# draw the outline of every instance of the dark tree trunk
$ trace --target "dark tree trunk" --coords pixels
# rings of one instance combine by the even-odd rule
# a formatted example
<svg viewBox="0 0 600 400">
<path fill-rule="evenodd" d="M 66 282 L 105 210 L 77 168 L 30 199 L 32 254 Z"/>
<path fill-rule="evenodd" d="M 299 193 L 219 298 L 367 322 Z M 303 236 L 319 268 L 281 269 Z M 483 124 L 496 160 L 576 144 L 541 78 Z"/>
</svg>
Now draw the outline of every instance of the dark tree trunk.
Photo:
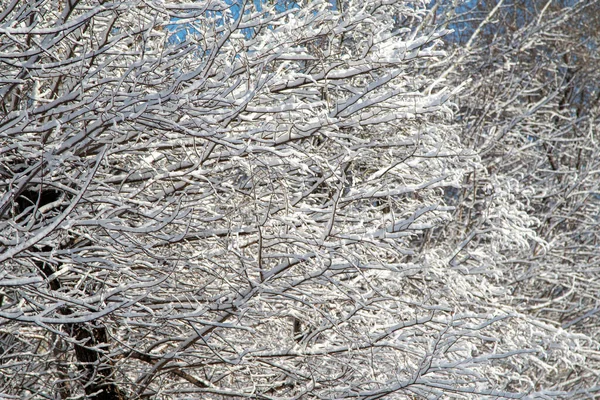
<svg viewBox="0 0 600 400">
<path fill-rule="evenodd" d="M 112 363 L 101 355 L 109 348 L 108 336 L 105 326 L 97 321 L 86 323 L 69 324 L 65 326 L 65 332 L 79 343 L 74 345 L 75 356 L 80 365 L 80 369 L 84 372 L 81 384 L 83 384 L 87 399 L 96 400 L 125 400 L 125 396 L 113 380 L 114 369 Z M 39 208 L 54 202 L 60 199 L 61 193 L 53 189 L 47 190 L 41 188 L 37 190 L 26 190 L 22 192 L 15 202 L 18 214 L 30 208 L 31 212 L 35 213 Z M 43 276 L 47 279 L 59 269 L 61 263 L 53 263 L 39 258 L 35 263 Z M 71 394 L 71 388 L 68 382 L 68 375 L 61 372 L 59 388 L 60 398 L 68 398 Z M 61 290 L 61 283 L 58 277 L 49 282 L 50 290 L 57 291 Z M 40 248 L 31 248 L 30 251 L 41 253 L 51 252 L 55 248 L 47 245 Z M 73 312 L 69 307 L 64 307 L 59 312 L 67 316 Z M 59 359 L 64 351 L 57 350 Z M 59 366 L 58 371 L 64 369 Z"/>
</svg>

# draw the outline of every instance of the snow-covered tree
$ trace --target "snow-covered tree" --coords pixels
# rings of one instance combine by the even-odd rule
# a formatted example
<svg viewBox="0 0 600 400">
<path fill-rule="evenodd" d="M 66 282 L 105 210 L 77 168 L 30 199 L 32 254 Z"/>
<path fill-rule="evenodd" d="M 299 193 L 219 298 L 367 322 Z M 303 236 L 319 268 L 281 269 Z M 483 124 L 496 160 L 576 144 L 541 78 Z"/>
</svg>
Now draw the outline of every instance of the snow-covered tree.
<svg viewBox="0 0 600 400">
<path fill-rule="evenodd" d="M 600 259 L 599 242 L 600 194 L 600 147 L 597 137 L 598 117 L 600 109 L 598 58 L 600 1 L 532 1 L 507 1 L 479 2 L 453 21 L 460 31 L 454 72 L 458 82 L 468 75 L 472 82 L 460 98 L 463 144 L 480 153 L 485 169 L 479 173 L 510 185 L 515 202 L 523 204 L 527 213 L 538 221 L 534 225 L 537 238 L 520 252 L 509 255 L 502 261 L 513 285 L 516 302 L 537 316 L 597 336 L 598 287 L 595 282 L 596 266 Z"/>
<path fill-rule="evenodd" d="M 452 62 L 440 40 L 450 31 L 435 27 L 433 15 L 422 1 L 115 1 L 13 1 L 0 1 L 0 187 L 0 392 L 16 398 L 95 399 L 176 398 L 500 398 L 590 396 L 599 388 L 586 373 L 581 380 L 569 376 L 571 371 L 589 364 L 596 342 L 518 309 L 504 286 L 496 257 L 524 247 L 539 236 L 521 201 L 514 201 L 510 178 L 483 184 L 474 175 L 484 167 L 480 156 L 463 143 L 453 101 L 463 87 L 447 83 Z M 463 249 L 475 242 L 456 234 L 457 208 L 465 182 L 472 182 L 486 202 L 471 201 L 479 246 L 465 262 Z"/>
<path fill-rule="evenodd" d="M 599 171 L 600 149 L 598 139 L 599 92 L 598 59 L 600 1 L 533 1 L 489 1 L 473 2 L 451 10 L 447 23 L 457 29 L 447 41 L 455 46 L 453 60 L 444 73 L 454 82 L 471 81 L 456 100 L 460 110 L 456 115 L 462 126 L 461 143 L 481 155 L 481 167 L 468 176 L 456 201 L 459 206 L 455 215 L 453 232 L 467 243 L 459 258 L 465 268 L 477 267 L 472 254 L 480 254 L 483 244 L 490 242 L 478 226 L 492 226 L 488 199 L 502 197 L 501 192 L 508 193 L 511 205 L 521 208 L 521 221 L 528 218 L 533 232 L 527 242 L 510 252 L 500 251 L 494 259 L 503 286 L 510 288 L 514 309 L 566 330 L 583 333 L 598 341 L 598 301 L 597 266 L 600 259 L 599 241 L 600 203 Z M 587 355 L 588 365 L 577 367 L 557 381 L 557 385 L 586 382 L 597 386 L 597 354 Z M 490 183 L 489 196 L 481 189 Z"/>
</svg>

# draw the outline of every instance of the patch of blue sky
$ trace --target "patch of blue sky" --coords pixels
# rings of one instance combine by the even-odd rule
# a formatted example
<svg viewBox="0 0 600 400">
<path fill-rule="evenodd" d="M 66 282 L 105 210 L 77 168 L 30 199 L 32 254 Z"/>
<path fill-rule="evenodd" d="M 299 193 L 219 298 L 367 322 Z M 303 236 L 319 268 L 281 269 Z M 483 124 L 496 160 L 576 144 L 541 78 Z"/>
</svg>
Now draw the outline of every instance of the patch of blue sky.
<svg viewBox="0 0 600 400">
<path fill-rule="evenodd" d="M 188 34 L 192 33 L 197 32 L 190 23 L 179 24 L 174 23 L 167 25 L 166 29 L 172 33 L 168 39 L 169 44 L 179 44 L 185 42 Z M 171 19 L 171 22 L 176 22 L 180 20 L 180 18 L 175 18 L 175 17 Z"/>
<path fill-rule="evenodd" d="M 225 0 L 225 3 L 229 5 L 228 9 L 224 11 L 206 11 L 206 16 L 212 19 L 216 26 L 234 25 L 242 15 L 252 11 L 244 6 L 248 2 L 243 0 Z M 168 40 L 170 44 L 180 44 L 187 40 L 188 35 L 199 33 L 192 23 L 188 22 L 182 23 L 176 23 L 182 19 L 174 17 L 170 20 L 174 23 L 167 25 L 167 30 L 173 33 Z M 275 12 L 282 13 L 296 8 L 300 8 L 300 4 L 296 1 L 292 0 L 251 0 L 256 11 L 261 12 L 268 3 L 273 4 Z M 254 35 L 254 30 L 251 28 L 242 28 L 241 33 L 248 39 Z M 331 0 L 332 8 L 336 10 L 337 0 Z"/>
</svg>

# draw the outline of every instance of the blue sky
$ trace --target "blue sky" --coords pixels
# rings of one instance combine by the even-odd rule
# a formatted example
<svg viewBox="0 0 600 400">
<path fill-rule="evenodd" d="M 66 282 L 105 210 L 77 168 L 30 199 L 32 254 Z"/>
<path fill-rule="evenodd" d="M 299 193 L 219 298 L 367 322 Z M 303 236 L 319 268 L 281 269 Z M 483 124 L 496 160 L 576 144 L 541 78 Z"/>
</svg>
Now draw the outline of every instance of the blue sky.
<svg viewBox="0 0 600 400">
<path fill-rule="evenodd" d="M 232 18 L 236 20 L 240 17 L 240 13 L 242 8 L 243 0 L 225 0 L 226 3 L 230 5 L 229 9 L 225 12 L 219 11 L 208 11 L 207 15 L 215 17 L 217 25 L 222 25 L 225 18 Z M 190 24 L 186 23 L 184 24 L 176 24 L 168 25 L 166 28 L 174 34 L 168 39 L 170 43 L 175 44 L 184 42 L 188 34 L 188 33 L 196 31 Z M 274 7 L 277 12 L 282 12 L 299 6 L 296 1 L 290 0 L 276 0 L 275 7 Z M 273 0 L 253 0 L 253 3 L 257 11 L 262 11 L 264 4 Z M 242 32 L 248 37 L 252 37 L 252 30 L 247 29 Z M 336 0 L 331 0 L 332 9 L 336 8 Z M 175 22 L 180 19 L 174 17 L 171 21 Z"/>
</svg>

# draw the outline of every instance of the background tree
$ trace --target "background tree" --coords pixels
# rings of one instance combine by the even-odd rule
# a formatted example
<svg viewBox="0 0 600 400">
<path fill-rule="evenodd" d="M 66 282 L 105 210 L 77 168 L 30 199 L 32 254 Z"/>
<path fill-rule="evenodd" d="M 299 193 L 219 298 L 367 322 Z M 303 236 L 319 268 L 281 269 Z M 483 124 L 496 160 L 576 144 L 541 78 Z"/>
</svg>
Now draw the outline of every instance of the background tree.
<svg viewBox="0 0 600 400">
<path fill-rule="evenodd" d="M 598 262 L 598 225 L 600 212 L 598 168 L 599 152 L 597 136 L 599 102 L 598 75 L 598 29 L 600 5 L 597 1 L 494 1 L 472 3 L 470 8 L 458 9 L 453 22 L 458 29 L 455 71 L 458 81 L 468 75 L 473 81 L 463 93 L 460 102 L 464 143 L 482 155 L 482 163 L 485 167 L 478 175 L 511 182 L 512 195 L 527 207 L 528 213 L 540 221 L 535 224 L 537 239 L 520 252 L 502 260 L 517 302 L 522 309 L 546 320 L 597 336 L 597 301 L 596 266 Z M 471 190 L 467 198 L 477 197 Z M 470 46 L 466 52 L 462 51 L 464 45 Z"/>
<path fill-rule="evenodd" d="M 0 3 L 1 116 L 0 285 L 0 392 L 20 398 L 92 398 L 96 399 L 208 397 L 307 398 L 531 397 L 590 396 L 599 388 L 592 372 L 571 380 L 570 371 L 593 366 L 596 343 L 589 336 L 565 330 L 514 305 L 514 295 L 500 287 L 505 270 L 495 257 L 528 248 L 539 235 L 511 184 L 513 176 L 498 178 L 502 189 L 483 185 L 475 175 L 487 166 L 476 152 L 464 146 L 452 99 L 462 88 L 446 83 L 453 60 L 441 50 L 445 29 L 435 28 L 434 14 L 420 1 L 328 2 L 260 2 L 48 1 Z M 476 239 L 456 240 L 453 221 L 479 224 Z M 464 190 L 464 181 L 475 187 L 471 198 L 455 195 Z M 470 201 L 473 217 L 459 215 Z M 462 258 L 468 245 L 470 263 Z"/>
<path fill-rule="evenodd" d="M 468 269 L 479 266 L 472 254 L 479 254 L 488 237 L 480 227 L 490 225 L 489 204 L 478 183 L 493 181 L 494 191 L 508 186 L 512 202 L 524 205 L 523 209 L 532 219 L 535 234 L 520 251 L 500 252 L 493 259 L 503 277 L 500 282 L 511 291 L 513 305 L 522 312 L 573 332 L 582 332 L 597 340 L 597 306 L 598 220 L 600 213 L 598 178 L 598 78 L 597 74 L 599 5 L 597 1 L 564 2 L 560 1 L 488 1 L 469 3 L 465 6 L 439 13 L 456 31 L 448 40 L 455 46 L 454 61 L 445 73 L 459 83 L 467 77 L 472 80 L 457 100 L 460 110 L 457 115 L 463 128 L 463 144 L 481 155 L 481 168 L 469 175 L 455 201 L 460 205 L 455 216 L 457 236 L 468 243 L 461 252 L 463 266 Z M 572 382 L 597 381 L 586 368 L 574 368 L 563 380 Z M 481 213 L 472 213 L 475 204 L 480 204 Z"/>
</svg>

